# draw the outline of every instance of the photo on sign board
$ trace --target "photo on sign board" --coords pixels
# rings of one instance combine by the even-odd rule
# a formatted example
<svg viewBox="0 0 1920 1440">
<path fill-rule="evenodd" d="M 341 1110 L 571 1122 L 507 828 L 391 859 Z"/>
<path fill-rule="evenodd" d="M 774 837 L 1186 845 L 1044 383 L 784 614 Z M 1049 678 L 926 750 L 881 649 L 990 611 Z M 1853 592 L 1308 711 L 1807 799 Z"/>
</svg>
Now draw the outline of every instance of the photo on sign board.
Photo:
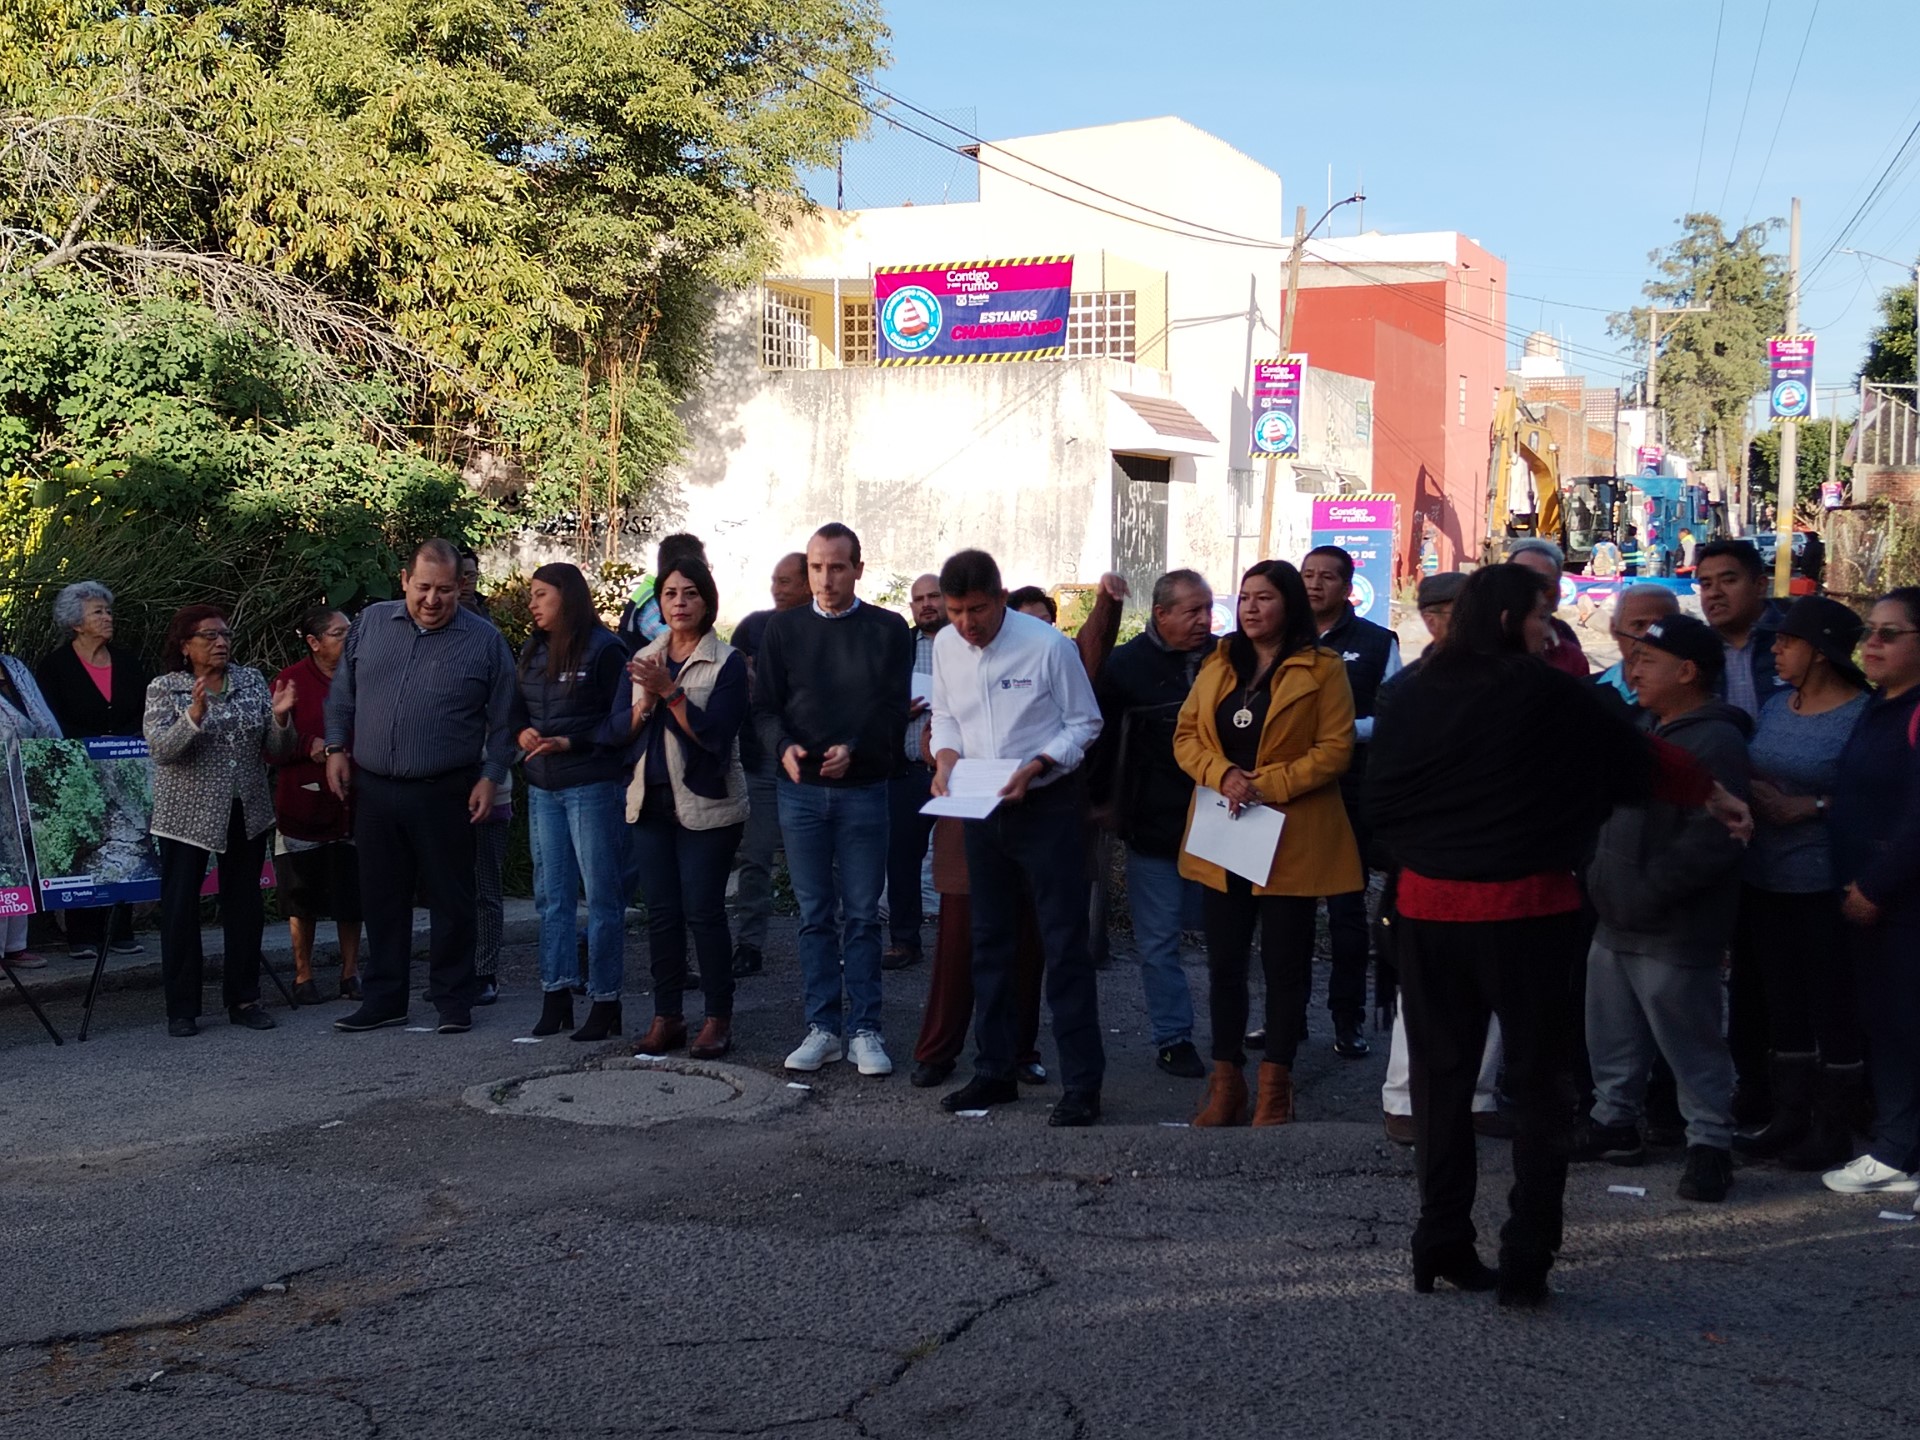
<svg viewBox="0 0 1920 1440">
<path fill-rule="evenodd" d="M 26 808 L 40 875 L 40 896 L 42 909 L 80 908 L 159 898 L 159 857 L 149 833 L 153 808 L 151 763 L 143 740 L 101 736 L 93 739 L 31 739 L 20 742 Z"/>
</svg>

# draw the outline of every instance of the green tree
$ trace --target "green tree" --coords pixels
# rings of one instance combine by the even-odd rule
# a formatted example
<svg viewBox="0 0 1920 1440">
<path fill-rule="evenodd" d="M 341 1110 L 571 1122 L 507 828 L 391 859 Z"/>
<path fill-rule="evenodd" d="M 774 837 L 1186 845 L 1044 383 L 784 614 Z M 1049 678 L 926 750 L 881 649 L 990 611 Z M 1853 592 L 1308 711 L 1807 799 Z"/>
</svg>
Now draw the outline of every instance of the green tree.
<svg viewBox="0 0 1920 1440">
<path fill-rule="evenodd" d="M 1869 337 L 1867 356 L 1861 372 L 1862 378 L 1875 382 L 1912 383 L 1916 379 L 1915 360 L 1915 316 L 1916 296 L 1915 283 L 1909 282 L 1882 292 L 1878 304 L 1882 320 Z"/>
<path fill-rule="evenodd" d="M 1820 485 L 1826 480 L 1829 454 L 1835 455 L 1834 477 L 1845 486 L 1851 484 L 1851 468 L 1843 457 L 1853 426 L 1852 420 L 1824 418 L 1801 423 L 1796 483 L 1797 511 L 1803 518 L 1817 517 L 1821 510 Z M 1777 494 L 1779 473 L 1780 427 L 1773 426 L 1759 432 L 1750 441 L 1747 477 L 1754 493 L 1771 498 Z"/>
<path fill-rule="evenodd" d="M 1742 227 L 1729 236 L 1719 216 L 1691 212 L 1681 220 L 1682 235 L 1669 246 L 1648 255 L 1655 276 L 1641 287 L 1650 304 L 1610 317 L 1609 331 L 1644 351 L 1651 307 L 1708 306 L 1704 313 L 1660 317 L 1661 347 L 1657 362 L 1659 403 L 1669 422 L 1668 433 L 1678 447 L 1698 454 L 1724 472 L 1740 462 L 1741 419 L 1750 401 L 1766 384 L 1765 341 L 1785 324 L 1785 258 L 1767 248 L 1768 237 L 1781 223 L 1773 218 Z"/>
</svg>

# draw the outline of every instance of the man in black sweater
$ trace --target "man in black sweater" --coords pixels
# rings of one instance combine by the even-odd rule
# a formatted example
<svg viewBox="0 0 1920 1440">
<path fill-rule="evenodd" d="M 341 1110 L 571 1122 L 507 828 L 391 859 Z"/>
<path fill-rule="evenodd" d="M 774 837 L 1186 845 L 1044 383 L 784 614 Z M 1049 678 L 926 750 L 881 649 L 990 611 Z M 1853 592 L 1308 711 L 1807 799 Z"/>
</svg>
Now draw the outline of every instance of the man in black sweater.
<svg viewBox="0 0 1920 1440">
<path fill-rule="evenodd" d="M 859 541 L 853 530 L 835 521 L 816 531 L 805 550 L 812 604 L 777 612 L 768 620 L 754 668 L 754 707 L 770 721 L 779 760 L 778 809 L 793 887 L 802 914 L 798 946 L 809 1029 L 806 1039 L 786 1060 L 787 1068 L 808 1073 L 848 1055 L 863 1075 L 884 1076 L 893 1069 L 881 1038 L 882 952 L 878 908 L 886 873 L 889 828 L 888 783 L 900 765 L 902 737 L 909 713 L 913 641 L 901 617 L 858 600 L 854 588 L 863 571 Z"/>
<path fill-rule="evenodd" d="M 1369 864 L 1370 838 L 1361 812 L 1360 799 L 1374 723 L 1375 699 L 1383 683 L 1402 668 L 1396 633 L 1356 615 L 1350 600 L 1355 568 L 1350 553 L 1330 544 L 1310 550 L 1301 563 L 1301 574 L 1313 612 L 1319 643 L 1341 655 L 1353 694 L 1356 721 L 1352 764 L 1340 787 L 1364 864 Z M 1325 897 L 1332 954 L 1327 1000 L 1336 1030 L 1335 1053 L 1350 1060 L 1364 1057 L 1370 1049 L 1364 1033 L 1369 938 L 1365 889 L 1345 895 Z"/>
</svg>

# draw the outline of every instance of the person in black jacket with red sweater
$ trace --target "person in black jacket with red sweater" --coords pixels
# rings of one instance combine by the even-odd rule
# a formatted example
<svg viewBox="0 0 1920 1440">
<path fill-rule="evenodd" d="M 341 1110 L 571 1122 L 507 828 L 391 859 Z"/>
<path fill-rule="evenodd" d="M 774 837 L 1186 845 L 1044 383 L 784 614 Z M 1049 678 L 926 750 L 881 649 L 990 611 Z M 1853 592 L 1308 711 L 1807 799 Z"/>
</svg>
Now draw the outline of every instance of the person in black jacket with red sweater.
<svg viewBox="0 0 1920 1440">
<path fill-rule="evenodd" d="M 909 713 L 914 641 L 902 617 L 859 600 L 854 588 L 864 569 L 858 536 L 835 521 L 815 531 L 806 549 L 812 604 L 775 613 L 766 625 L 754 673 L 754 707 L 777 726 L 778 803 L 789 868 L 801 915 L 798 949 L 810 1032 L 786 1060 L 787 1068 L 808 1073 L 849 1054 L 862 1075 L 885 1076 L 893 1069 L 881 1037 L 882 951 L 878 911 L 886 870 L 889 829 L 889 782 L 902 762 L 902 740 Z"/>
<path fill-rule="evenodd" d="M 42 693 L 66 737 L 142 736 L 146 693 L 151 673 L 138 658 L 112 643 L 114 632 L 113 593 L 96 581 L 81 581 L 62 588 L 53 606 L 55 624 L 73 635 L 70 643 L 58 645 L 42 659 L 35 674 Z M 134 937 L 129 906 L 117 904 L 108 911 L 96 909 L 67 911 L 68 949 L 73 959 L 97 961 L 104 935 L 107 948 L 118 954 L 140 954 L 143 948 Z"/>
<path fill-rule="evenodd" d="M 1493 565 L 1472 574 L 1455 603 L 1446 641 L 1431 652 L 1376 729 L 1363 803 L 1376 836 L 1400 868 L 1400 974 L 1409 1047 L 1420 1217 L 1412 1239 L 1416 1291 L 1430 1291 L 1436 1277 L 1466 1289 L 1499 1288 L 1502 1305 L 1537 1306 L 1547 1298 L 1546 1275 L 1560 1246 L 1570 1107 L 1567 1094 L 1573 987 L 1585 940 L 1577 873 L 1614 802 L 1654 797 L 1685 805 L 1709 804 L 1735 831 L 1752 826 L 1745 805 L 1716 788 L 1690 756 L 1641 733 L 1594 689 L 1544 663 L 1555 599 L 1544 580 L 1521 566 Z M 1490 1013 L 1501 1021 L 1514 1122 L 1514 1181 L 1497 1276 L 1477 1258 L 1472 1215 L 1478 1173 L 1471 1107 Z M 1570 789 L 1564 782 L 1568 755 L 1580 756 L 1584 783 Z"/>
</svg>

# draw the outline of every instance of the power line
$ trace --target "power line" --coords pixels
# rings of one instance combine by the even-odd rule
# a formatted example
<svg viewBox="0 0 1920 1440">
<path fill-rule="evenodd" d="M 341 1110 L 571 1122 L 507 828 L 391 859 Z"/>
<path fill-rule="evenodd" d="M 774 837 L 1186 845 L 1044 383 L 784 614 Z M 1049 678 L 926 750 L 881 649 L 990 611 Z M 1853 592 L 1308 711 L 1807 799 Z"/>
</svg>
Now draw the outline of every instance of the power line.
<svg viewBox="0 0 1920 1440">
<path fill-rule="evenodd" d="M 1711 113 L 1715 80 L 1717 73 L 1717 63 L 1725 12 L 1725 0 L 1720 0 L 1710 71 L 1693 183 L 1688 206 L 1688 213 L 1693 212 L 1696 201 Z"/>
<path fill-rule="evenodd" d="M 1920 122 L 1916 122 L 1856 210 L 1818 260 L 1807 273 L 1807 280 L 1813 278 L 1850 235 L 1878 200 L 1897 167 L 1903 167 L 1906 162 L 1908 150 L 1920 134 Z"/>
<path fill-rule="evenodd" d="M 1815 24 L 1822 0 L 1814 0 L 1807 24 L 1785 95 L 1777 108 L 1776 124 L 1742 223 L 1744 227 L 1752 214 L 1783 125 L 1790 108 L 1792 96 Z"/>
<path fill-rule="evenodd" d="M 1727 193 L 1736 164 L 1758 68 L 1764 48 L 1764 42 L 1773 0 L 1767 0 L 1748 83 L 1722 193 L 1717 208 L 1718 213 L 1724 214 Z"/>
</svg>

